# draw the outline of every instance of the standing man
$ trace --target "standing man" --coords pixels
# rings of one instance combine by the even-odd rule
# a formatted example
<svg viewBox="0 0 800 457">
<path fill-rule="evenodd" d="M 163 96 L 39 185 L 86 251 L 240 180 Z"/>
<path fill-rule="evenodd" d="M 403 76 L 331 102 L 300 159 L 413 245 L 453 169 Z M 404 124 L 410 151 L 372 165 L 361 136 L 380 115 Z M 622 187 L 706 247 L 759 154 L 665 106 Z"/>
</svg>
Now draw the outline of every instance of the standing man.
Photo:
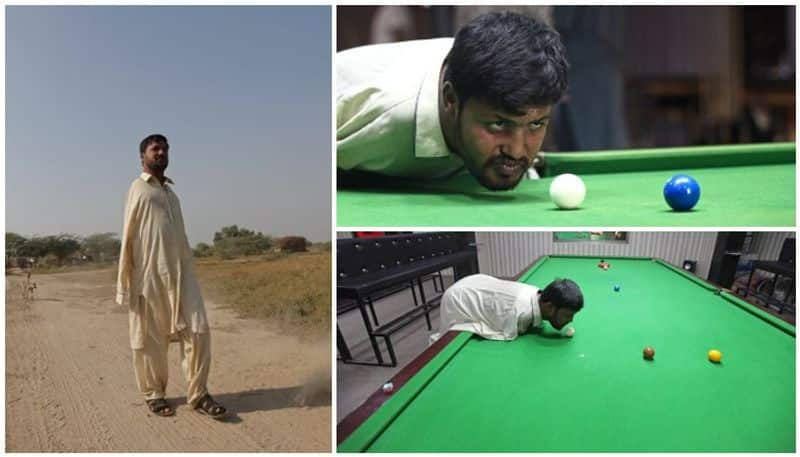
<svg viewBox="0 0 800 457">
<path fill-rule="evenodd" d="M 167 358 L 169 342 L 180 341 L 182 366 L 188 384 L 187 403 L 197 411 L 215 418 L 222 418 L 227 410 L 209 396 L 206 385 L 211 362 L 209 329 L 202 297 L 193 269 L 193 254 L 187 239 L 179 201 L 169 184 L 174 184 L 164 173 L 168 165 L 169 143 L 163 135 L 155 134 L 147 137 L 140 143 L 140 156 L 144 172 L 132 182 L 127 195 L 120 255 L 116 302 L 129 307 L 130 338 L 137 384 L 150 410 L 160 416 L 172 416 L 175 411 L 164 399 L 168 377 Z"/>
</svg>

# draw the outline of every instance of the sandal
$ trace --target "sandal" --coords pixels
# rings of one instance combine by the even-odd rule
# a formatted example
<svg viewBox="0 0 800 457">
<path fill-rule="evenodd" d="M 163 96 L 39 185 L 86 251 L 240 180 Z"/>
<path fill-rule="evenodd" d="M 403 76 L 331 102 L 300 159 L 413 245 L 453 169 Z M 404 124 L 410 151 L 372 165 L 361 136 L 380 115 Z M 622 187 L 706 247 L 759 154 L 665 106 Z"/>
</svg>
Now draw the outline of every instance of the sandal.
<svg viewBox="0 0 800 457">
<path fill-rule="evenodd" d="M 209 394 L 207 394 L 201 398 L 195 407 L 195 410 L 202 414 L 207 415 L 214 419 L 219 419 L 223 417 L 227 412 L 225 408 L 221 405 L 216 402 Z"/>
<path fill-rule="evenodd" d="M 151 412 L 159 416 L 163 417 L 174 416 L 175 412 L 166 401 L 164 398 L 158 398 L 160 399 L 146 400 L 146 403 Z"/>
</svg>

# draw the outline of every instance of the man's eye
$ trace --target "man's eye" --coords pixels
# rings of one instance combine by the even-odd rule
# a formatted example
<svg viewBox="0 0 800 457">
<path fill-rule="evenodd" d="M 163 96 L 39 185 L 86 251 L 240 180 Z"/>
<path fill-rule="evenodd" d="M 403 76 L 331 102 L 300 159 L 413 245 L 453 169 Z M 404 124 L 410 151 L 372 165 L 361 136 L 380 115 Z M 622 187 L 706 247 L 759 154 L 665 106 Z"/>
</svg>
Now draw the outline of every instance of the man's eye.
<svg viewBox="0 0 800 457">
<path fill-rule="evenodd" d="M 539 121 L 537 122 L 533 122 L 529 124 L 529 128 L 531 131 L 535 131 L 542 128 L 546 125 L 544 121 Z"/>
<path fill-rule="evenodd" d="M 497 121 L 491 122 L 489 125 L 489 129 L 492 131 L 496 132 L 500 132 L 506 130 L 508 126 L 508 122 L 504 120 L 499 120 Z"/>
</svg>

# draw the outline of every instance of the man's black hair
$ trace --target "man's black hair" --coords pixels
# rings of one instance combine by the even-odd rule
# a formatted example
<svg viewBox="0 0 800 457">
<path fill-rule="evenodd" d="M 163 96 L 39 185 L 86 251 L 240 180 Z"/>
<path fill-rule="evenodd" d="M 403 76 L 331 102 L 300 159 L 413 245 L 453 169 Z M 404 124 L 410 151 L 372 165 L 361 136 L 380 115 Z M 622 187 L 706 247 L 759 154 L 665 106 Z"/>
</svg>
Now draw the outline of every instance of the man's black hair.
<svg viewBox="0 0 800 457">
<path fill-rule="evenodd" d="M 580 311 L 583 307 L 584 302 L 582 294 L 579 287 L 574 281 L 567 279 L 556 279 L 547 286 L 541 293 L 540 300 L 549 302 L 558 308 L 567 308 L 576 311 Z"/>
<path fill-rule="evenodd" d="M 470 98 L 476 97 L 503 111 L 520 115 L 524 114 L 524 110 L 533 106 L 545 106 L 557 103 L 566 91 L 568 66 L 563 45 L 557 32 L 548 26 L 533 19 L 516 13 L 502 12 L 482 15 L 472 20 L 459 30 L 448 56 L 445 80 L 452 82 L 461 106 Z"/>
<path fill-rule="evenodd" d="M 145 152 L 150 145 L 154 143 L 159 143 L 164 145 L 168 148 L 169 146 L 167 138 L 161 134 L 151 134 L 143 139 L 140 144 L 140 156 L 144 155 Z"/>
</svg>

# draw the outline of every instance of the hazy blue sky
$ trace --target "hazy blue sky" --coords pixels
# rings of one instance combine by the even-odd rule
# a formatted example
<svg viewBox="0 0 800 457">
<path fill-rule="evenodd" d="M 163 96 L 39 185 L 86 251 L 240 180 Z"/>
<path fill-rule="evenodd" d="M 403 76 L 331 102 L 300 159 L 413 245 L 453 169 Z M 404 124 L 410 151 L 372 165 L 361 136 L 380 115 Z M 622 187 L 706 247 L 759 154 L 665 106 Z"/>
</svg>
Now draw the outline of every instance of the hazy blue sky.
<svg viewBox="0 0 800 457">
<path fill-rule="evenodd" d="M 330 239 L 331 113 L 331 24 L 330 7 L 10 7 L 6 8 L 6 229 L 28 236 L 35 234 L 121 232 L 125 192 L 141 170 L 137 145 L 148 133 L 164 133 L 170 140 L 170 165 L 166 174 L 175 180 L 175 190 L 181 200 L 190 242 L 211 241 L 214 232 L 224 225 L 235 224 L 274 235 L 299 234 L 316 241 Z"/>
</svg>

